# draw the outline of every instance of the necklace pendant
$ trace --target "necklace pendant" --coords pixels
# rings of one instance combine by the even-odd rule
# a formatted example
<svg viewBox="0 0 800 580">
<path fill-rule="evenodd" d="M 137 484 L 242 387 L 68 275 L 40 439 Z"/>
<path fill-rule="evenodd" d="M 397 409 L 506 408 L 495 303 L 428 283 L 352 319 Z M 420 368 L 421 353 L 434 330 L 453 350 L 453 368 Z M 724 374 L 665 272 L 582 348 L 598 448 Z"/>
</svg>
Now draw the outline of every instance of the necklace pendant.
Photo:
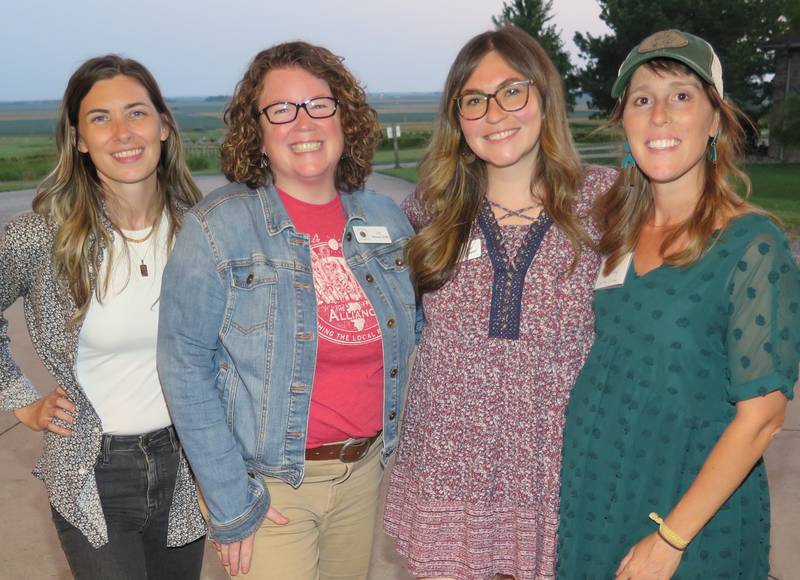
<svg viewBox="0 0 800 580">
<path fill-rule="evenodd" d="M 142 261 L 139 267 L 140 273 L 142 277 L 148 277 L 149 275 L 148 268 L 146 264 Z"/>
</svg>

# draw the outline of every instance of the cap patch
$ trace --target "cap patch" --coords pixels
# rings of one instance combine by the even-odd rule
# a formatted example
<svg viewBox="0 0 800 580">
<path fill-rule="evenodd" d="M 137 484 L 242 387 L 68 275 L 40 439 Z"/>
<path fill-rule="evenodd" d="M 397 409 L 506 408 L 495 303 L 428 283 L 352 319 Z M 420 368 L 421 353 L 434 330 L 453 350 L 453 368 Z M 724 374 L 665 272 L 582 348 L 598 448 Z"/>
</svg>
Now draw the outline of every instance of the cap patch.
<svg viewBox="0 0 800 580">
<path fill-rule="evenodd" d="M 664 49 L 677 48 L 686 47 L 689 43 L 689 39 L 678 31 L 672 30 L 668 30 L 655 33 L 643 40 L 638 48 L 638 52 L 642 54 Z"/>
</svg>

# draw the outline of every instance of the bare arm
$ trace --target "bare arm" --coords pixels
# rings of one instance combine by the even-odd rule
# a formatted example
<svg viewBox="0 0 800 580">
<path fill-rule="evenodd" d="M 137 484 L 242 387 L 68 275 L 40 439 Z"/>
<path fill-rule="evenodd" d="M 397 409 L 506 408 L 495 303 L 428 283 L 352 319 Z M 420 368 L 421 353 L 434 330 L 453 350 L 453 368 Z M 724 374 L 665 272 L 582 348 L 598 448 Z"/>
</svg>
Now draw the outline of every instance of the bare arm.
<svg viewBox="0 0 800 580">
<path fill-rule="evenodd" d="M 743 482 L 782 426 L 787 403 L 797 379 L 800 320 L 800 274 L 781 232 L 774 227 L 755 236 L 744 251 L 729 281 L 728 329 L 724 344 L 727 351 L 729 384 L 725 387 L 728 401 L 736 406 L 736 415 L 717 441 L 688 490 L 678 501 L 664 520 L 666 526 L 687 542 L 692 540 Z M 617 576 L 624 579 L 669 579 L 678 567 L 682 553 L 670 545 L 654 532 L 634 546 L 623 560 Z"/>
<path fill-rule="evenodd" d="M 693 483 L 664 520 L 667 526 L 686 541 L 691 541 L 742 483 L 782 427 L 788 400 L 782 392 L 775 391 L 763 396 L 741 401 L 736 406 L 736 415 L 712 449 Z M 655 532 L 635 545 L 623 560 L 617 572 L 619 579 L 670 579 L 680 563 L 682 552 L 671 547 Z"/>
<path fill-rule="evenodd" d="M 707 458 L 693 483 L 665 520 L 666 525 L 688 541 L 695 536 L 739 486 L 756 463 L 762 456 L 770 443 L 782 427 L 788 402 L 783 393 L 776 391 L 767 395 L 736 403 L 736 417 L 725 430 Z"/>
</svg>

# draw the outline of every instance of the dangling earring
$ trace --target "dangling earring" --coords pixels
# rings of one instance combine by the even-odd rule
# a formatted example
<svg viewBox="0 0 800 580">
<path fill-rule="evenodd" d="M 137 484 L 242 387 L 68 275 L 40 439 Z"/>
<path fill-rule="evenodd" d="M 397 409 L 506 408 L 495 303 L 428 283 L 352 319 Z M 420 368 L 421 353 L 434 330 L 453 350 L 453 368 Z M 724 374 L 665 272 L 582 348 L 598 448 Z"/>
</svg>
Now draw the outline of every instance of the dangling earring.
<svg viewBox="0 0 800 580">
<path fill-rule="evenodd" d="M 268 170 L 270 166 L 270 161 L 268 157 L 265 153 L 262 153 L 261 160 L 261 167 L 262 169 L 266 169 Z"/>
<path fill-rule="evenodd" d="M 636 163 L 634 158 L 633 158 L 628 140 L 626 139 L 623 144 L 623 149 L 625 154 L 621 162 L 621 167 L 623 170 L 629 167 L 636 167 Z"/>
<path fill-rule="evenodd" d="M 716 165 L 718 157 L 717 149 L 717 145 L 719 133 L 708 139 L 708 146 L 707 159 Z"/>
</svg>

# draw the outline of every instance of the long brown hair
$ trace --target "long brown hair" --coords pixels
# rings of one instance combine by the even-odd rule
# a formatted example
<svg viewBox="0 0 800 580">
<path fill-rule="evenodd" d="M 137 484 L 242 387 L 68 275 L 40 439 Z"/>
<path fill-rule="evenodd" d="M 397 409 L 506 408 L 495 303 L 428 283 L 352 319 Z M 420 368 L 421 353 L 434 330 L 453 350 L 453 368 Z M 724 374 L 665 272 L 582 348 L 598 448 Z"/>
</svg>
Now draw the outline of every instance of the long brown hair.
<svg viewBox="0 0 800 580">
<path fill-rule="evenodd" d="M 582 244 L 589 241 L 575 214 L 574 202 L 582 181 L 583 173 L 568 127 L 563 82 L 558 72 L 541 46 L 529 35 L 515 26 L 505 26 L 476 36 L 461 49 L 449 71 L 441 100 L 439 118 L 431 141 L 420 163 L 417 195 L 424 209 L 433 219 L 408 244 L 407 253 L 413 281 L 419 295 L 435 290 L 449 279 L 468 240 L 472 226 L 487 188 L 486 164 L 470 150 L 462 133 L 454 101 L 483 57 L 491 51 L 496 51 L 515 69 L 533 82 L 532 89 L 539 92 L 542 108 L 542 124 L 536 170 L 531 177 L 531 194 L 537 182 L 543 186 L 541 201 L 544 209 L 570 240 L 577 260 Z"/>
<path fill-rule="evenodd" d="M 343 59 L 324 48 L 299 41 L 276 45 L 257 54 L 237 86 L 231 101 L 226 109 L 224 117 L 228 130 L 221 149 L 221 168 L 228 180 L 245 183 L 254 188 L 264 185 L 274 179 L 270 167 L 262 162 L 261 134 L 259 123 L 258 99 L 262 89 L 264 76 L 272 69 L 299 67 L 327 83 L 339 104 L 337 114 L 341 114 L 341 124 L 344 135 L 344 151 L 335 173 L 335 185 L 339 191 L 351 192 L 362 188 L 371 170 L 374 151 L 381 135 L 376 111 L 368 105 L 364 89 L 342 63 Z"/>
<path fill-rule="evenodd" d="M 658 75 L 692 75 L 700 82 L 713 108 L 719 115 L 719 130 L 716 146 L 716 161 L 706 158 L 704 166 L 704 187 L 694 211 L 688 219 L 670 229 L 659 249 L 665 263 L 672 266 L 684 266 L 696 261 L 704 254 L 714 233 L 722 230 L 732 216 L 745 211 L 767 214 L 747 202 L 752 187 L 749 178 L 739 167 L 742 158 L 745 134 L 743 123 L 750 123 L 735 104 L 721 98 L 714 86 L 704 81 L 686 66 L 677 61 L 669 59 L 655 59 L 642 64 Z M 636 165 L 623 169 L 609 191 L 598 199 L 593 211 L 602 234 L 598 247 L 601 254 L 607 256 L 604 272 L 608 273 L 635 247 L 643 227 L 653 212 L 653 194 L 650 182 Z M 627 102 L 627 87 L 611 114 L 609 125 L 620 126 Z M 679 251 L 666 253 L 679 239 L 687 239 L 687 244 Z"/>
<path fill-rule="evenodd" d="M 158 167 L 158 188 L 169 215 L 168 247 L 170 247 L 179 223 L 176 202 L 191 206 L 202 198 L 184 161 L 183 147 L 178 127 L 151 73 L 139 62 L 112 54 L 86 60 L 71 76 L 60 104 L 56 129 L 57 162 L 55 168 L 42 182 L 33 201 L 33 210 L 39 214 L 51 216 L 58 228 L 53 244 L 53 260 L 56 274 L 66 285 L 77 308 L 74 321 L 82 319 L 89 307 L 92 291 L 101 300 L 107 287 L 108 276 L 104 283 L 94 283 L 93 278 L 99 270 L 103 246 L 109 250 L 112 246 L 112 235 L 104 225 L 108 218 L 105 211 L 103 186 L 89 154 L 79 152 L 76 143 L 80 104 L 96 82 L 122 75 L 134 79 L 146 89 L 154 106 L 169 130 L 169 135 L 161 147 L 161 155 Z M 106 259 L 112 260 L 110 253 Z"/>
</svg>

